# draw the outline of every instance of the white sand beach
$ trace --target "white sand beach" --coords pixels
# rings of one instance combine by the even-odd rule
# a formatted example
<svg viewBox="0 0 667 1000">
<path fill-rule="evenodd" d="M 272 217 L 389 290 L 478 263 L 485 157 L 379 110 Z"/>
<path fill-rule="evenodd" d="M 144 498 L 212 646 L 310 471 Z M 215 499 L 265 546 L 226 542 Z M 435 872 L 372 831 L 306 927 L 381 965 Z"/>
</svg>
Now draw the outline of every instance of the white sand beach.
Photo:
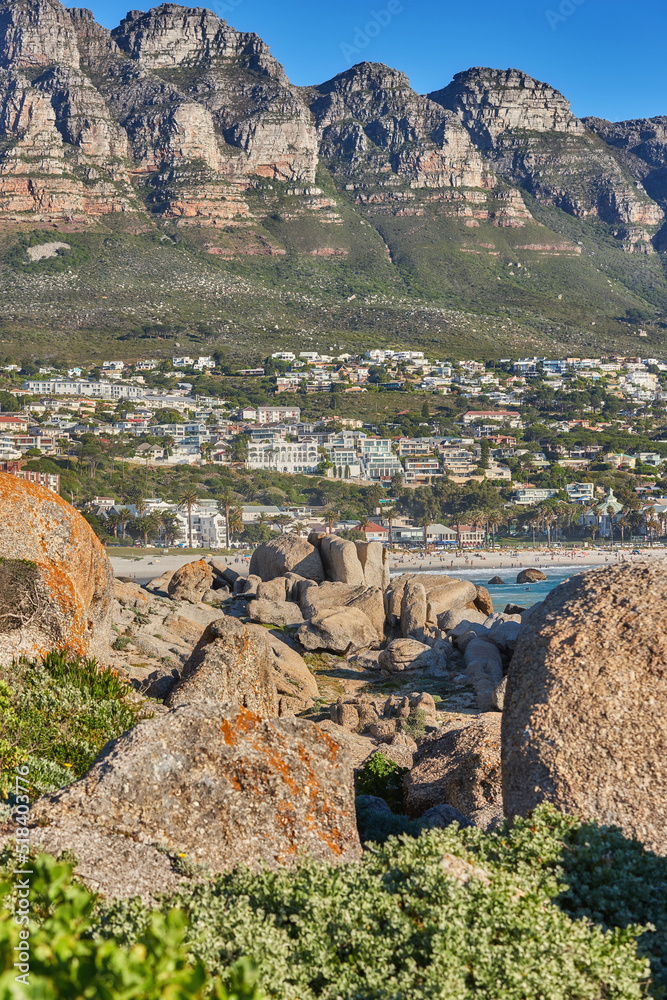
<svg viewBox="0 0 667 1000">
<path fill-rule="evenodd" d="M 615 547 L 613 554 L 609 549 L 573 548 L 550 550 L 546 548 L 494 551 L 469 551 L 426 554 L 422 553 L 390 553 L 390 565 L 392 573 L 422 571 L 443 572 L 456 571 L 457 575 L 468 570 L 488 570 L 491 577 L 495 571 L 536 567 L 544 569 L 549 566 L 581 569 L 624 561 L 636 561 L 641 558 L 661 558 L 667 555 L 666 547 L 643 548 L 636 555 L 637 549 L 626 547 Z M 111 555 L 110 560 L 116 576 L 129 577 L 141 585 L 169 571 L 174 571 L 184 564 L 212 553 L 202 549 L 201 555 L 179 554 L 121 557 Z M 247 575 L 250 560 L 248 555 L 234 555 L 228 558 L 213 552 L 215 557 L 220 559 L 241 575 Z"/>
</svg>

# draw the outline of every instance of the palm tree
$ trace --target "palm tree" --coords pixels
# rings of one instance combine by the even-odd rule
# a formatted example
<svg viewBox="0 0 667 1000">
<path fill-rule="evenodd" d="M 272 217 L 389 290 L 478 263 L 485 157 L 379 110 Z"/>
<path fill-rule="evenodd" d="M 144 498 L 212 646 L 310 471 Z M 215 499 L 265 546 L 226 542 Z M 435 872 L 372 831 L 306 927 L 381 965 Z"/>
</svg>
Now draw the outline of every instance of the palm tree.
<svg viewBox="0 0 667 1000">
<path fill-rule="evenodd" d="M 535 531 L 539 528 L 540 524 L 540 519 L 539 515 L 535 514 L 529 521 L 529 525 L 532 531 L 533 548 L 536 543 L 535 535 Z"/>
<path fill-rule="evenodd" d="M 293 519 L 290 515 L 282 514 L 273 518 L 273 523 L 277 524 L 281 533 L 284 534 L 288 526 L 293 523 Z"/>
<path fill-rule="evenodd" d="M 106 526 L 112 531 L 115 538 L 118 538 L 118 529 L 120 521 L 117 513 L 111 513 L 107 515 L 105 522 Z"/>
<path fill-rule="evenodd" d="M 621 540 L 622 546 L 624 543 L 624 530 L 630 526 L 629 522 L 624 513 L 618 522 L 618 525 L 621 531 Z"/>
<path fill-rule="evenodd" d="M 423 528 L 424 536 L 424 547 L 426 552 L 428 552 L 428 529 L 433 522 L 431 513 L 426 512 L 422 517 L 417 520 L 416 525 Z"/>
<path fill-rule="evenodd" d="M 389 533 L 388 535 L 389 547 L 393 548 L 393 522 L 399 512 L 397 506 L 393 506 L 384 509 L 383 514 L 388 523 L 388 529 Z"/>
<path fill-rule="evenodd" d="M 334 524 L 339 514 L 337 506 L 332 503 L 328 503 L 325 508 L 325 522 L 329 534 L 333 533 Z"/>
<path fill-rule="evenodd" d="M 234 534 L 240 534 L 244 529 L 243 515 L 242 508 L 238 505 L 231 508 L 229 512 L 228 529 L 230 537 Z"/>
<path fill-rule="evenodd" d="M 654 532 L 660 528 L 660 524 L 656 517 L 654 512 L 652 511 L 647 514 L 645 523 L 650 535 L 650 544 L 653 548 L 654 540 Z"/>
<path fill-rule="evenodd" d="M 126 538 L 126 528 L 127 524 L 132 518 L 132 512 L 126 507 L 122 507 L 118 512 L 118 521 L 119 525 L 122 529 L 122 535 L 124 541 Z"/>
<path fill-rule="evenodd" d="M 155 536 L 159 533 L 160 521 L 155 513 L 145 515 L 141 520 L 141 529 L 144 540 L 144 544 L 147 548 L 148 542 L 148 536 L 151 535 Z"/>
<path fill-rule="evenodd" d="M 179 509 L 186 508 L 188 517 L 188 535 L 189 547 L 193 549 L 192 528 L 192 506 L 197 503 L 198 497 L 196 490 L 186 488 L 181 493 L 178 498 L 177 502 Z"/>
<path fill-rule="evenodd" d="M 159 516 L 159 522 L 164 540 L 168 548 L 170 541 L 174 541 L 179 532 L 178 522 L 175 516 L 169 511 L 164 510 Z"/>
<path fill-rule="evenodd" d="M 503 515 L 498 511 L 491 511 L 488 516 L 488 523 L 491 527 L 492 549 L 495 552 L 495 529 L 504 523 L 505 519 Z"/>
<path fill-rule="evenodd" d="M 547 532 L 547 536 L 548 548 L 551 548 L 551 528 L 553 524 L 556 520 L 556 514 L 552 511 L 544 514 L 543 518 L 544 522 Z"/>
</svg>

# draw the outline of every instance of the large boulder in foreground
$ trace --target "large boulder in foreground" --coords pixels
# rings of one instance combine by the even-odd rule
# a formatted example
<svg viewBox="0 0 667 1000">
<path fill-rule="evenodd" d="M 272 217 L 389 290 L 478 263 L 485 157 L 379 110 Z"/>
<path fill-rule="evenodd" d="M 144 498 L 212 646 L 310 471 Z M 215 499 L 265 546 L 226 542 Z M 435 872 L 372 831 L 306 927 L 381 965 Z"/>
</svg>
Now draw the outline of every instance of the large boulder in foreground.
<svg viewBox="0 0 667 1000">
<path fill-rule="evenodd" d="M 12 475 L 0 473 L 0 663 L 7 665 L 18 655 L 37 656 L 56 647 L 106 662 L 109 657 L 109 641 L 114 591 L 114 573 L 103 547 L 84 518 L 56 493 Z"/>
<path fill-rule="evenodd" d="M 171 707 L 191 702 L 212 701 L 243 706 L 264 717 L 272 717 L 278 714 L 278 702 L 270 647 L 264 634 L 265 630 L 246 625 L 231 617 L 224 617 L 213 622 L 206 628 L 183 668 L 180 680 L 170 695 L 167 703 Z"/>
<path fill-rule="evenodd" d="M 77 874 L 86 883 L 106 896 L 127 897 L 139 895 L 146 900 L 173 887 L 174 877 L 169 858 L 155 848 L 158 844 L 218 873 L 244 864 L 256 872 L 264 864 L 274 869 L 294 863 L 302 852 L 328 865 L 356 860 L 361 854 L 355 819 L 353 773 L 350 754 L 339 741 L 312 723 L 294 719 L 265 720 L 244 708 L 204 702 L 183 706 L 143 722 L 105 747 L 97 761 L 83 778 L 57 794 L 41 798 L 31 810 L 31 843 L 55 855 L 68 848 L 78 857 Z"/>
<path fill-rule="evenodd" d="M 269 581 L 290 572 L 319 583 L 325 579 L 321 558 L 318 550 L 306 540 L 294 534 L 285 534 L 261 544 L 254 551 L 250 561 L 249 574 L 257 576 L 263 581 Z"/>
<path fill-rule="evenodd" d="M 544 801 L 552 802 L 559 810 L 622 828 L 626 836 L 634 836 L 650 849 L 667 855 L 667 630 L 664 623 L 667 604 L 667 559 L 606 568 L 573 577 L 554 590 L 532 612 L 529 623 L 520 633 L 509 671 L 502 724 L 503 794 L 507 815 L 524 815 Z"/>
<path fill-rule="evenodd" d="M 413 768 L 404 780 L 404 805 L 409 816 L 418 817 L 434 806 L 444 804 L 453 806 L 478 826 L 486 828 L 502 819 L 501 760 L 501 728 L 500 717 L 497 713 L 481 714 L 471 725 L 453 729 L 422 745 L 417 752 Z"/>
</svg>

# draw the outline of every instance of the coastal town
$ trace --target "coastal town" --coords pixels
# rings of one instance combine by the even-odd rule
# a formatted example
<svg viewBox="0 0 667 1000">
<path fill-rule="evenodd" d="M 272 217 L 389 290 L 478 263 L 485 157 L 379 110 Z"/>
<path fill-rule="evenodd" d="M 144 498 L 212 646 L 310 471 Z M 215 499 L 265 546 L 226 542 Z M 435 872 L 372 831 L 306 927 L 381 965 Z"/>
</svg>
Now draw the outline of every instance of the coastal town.
<svg viewBox="0 0 667 1000">
<path fill-rule="evenodd" d="M 400 548 L 494 547 L 501 530 L 518 539 L 559 543 L 560 538 L 653 541 L 666 533 L 667 483 L 662 481 L 667 460 L 667 364 L 657 358 L 623 357 L 506 359 L 494 362 L 437 360 L 419 352 L 370 348 L 356 356 L 290 351 L 275 352 L 259 367 L 231 371 L 222 355 L 106 361 L 94 368 L 7 363 L 1 367 L 0 468 L 60 492 L 61 468 L 76 468 L 86 484 L 79 497 L 70 496 L 111 539 L 219 549 L 265 540 L 267 532 L 326 530 L 351 533 Z M 250 503 L 243 490 L 222 504 L 210 487 L 186 500 L 149 491 L 148 470 L 217 470 L 268 486 L 273 476 L 279 495 Z M 97 471 L 107 466 L 146 470 L 143 495 L 100 495 Z M 300 503 L 280 495 L 280 479 L 310 476 L 333 481 L 331 495 Z M 370 501 L 361 512 L 336 503 L 335 485 L 370 489 Z M 344 416 L 351 396 L 358 416 Z M 450 503 L 429 503 L 438 490 Z"/>
</svg>

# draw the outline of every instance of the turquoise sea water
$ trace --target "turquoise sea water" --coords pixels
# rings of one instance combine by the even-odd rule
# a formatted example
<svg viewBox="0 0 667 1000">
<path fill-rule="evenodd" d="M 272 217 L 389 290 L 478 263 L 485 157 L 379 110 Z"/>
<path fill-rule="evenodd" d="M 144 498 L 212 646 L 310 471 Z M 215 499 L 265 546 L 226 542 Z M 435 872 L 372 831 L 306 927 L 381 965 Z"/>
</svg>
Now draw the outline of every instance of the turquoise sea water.
<svg viewBox="0 0 667 1000">
<path fill-rule="evenodd" d="M 516 584 L 516 578 L 520 570 L 519 566 L 495 570 L 477 566 L 472 569 L 458 568 L 452 569 L 437 565 L 422 570 L 406 567 L 405 569 L 397 567 L 391 575 L 398 575 L 402 572 L 416 572 L 445 573 L 450 576 L 470 580 L 476 584 L 487 586 L 490 579 L 497 575 L 504 581 L 504 585 L 488 586 L 493 601 L 494 609 L 502 612 L 508 603 L 529 607 L 544 600 L 547 594 L 562 582 L 579 573 L 586 572 L 599 566 L 579 566 L 575 563 L 569 566 L 555 566 L 548 562 L 540 563 L 526 562 L 523 567 L 539 569 L 547 575 L 547 580 L 529 584 Z"/>
</svg>

